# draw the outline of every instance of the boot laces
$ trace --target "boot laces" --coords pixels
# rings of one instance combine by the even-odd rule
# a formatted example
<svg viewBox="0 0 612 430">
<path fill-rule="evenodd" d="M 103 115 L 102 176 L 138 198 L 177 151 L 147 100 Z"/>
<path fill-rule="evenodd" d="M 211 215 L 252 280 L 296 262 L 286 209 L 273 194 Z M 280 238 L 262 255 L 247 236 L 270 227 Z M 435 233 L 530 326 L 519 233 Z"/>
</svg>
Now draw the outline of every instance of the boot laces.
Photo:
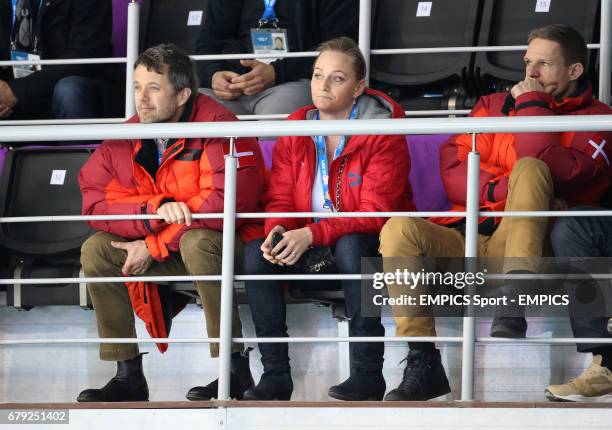
<svg viewBox="0 0 612 430">
<path fill-rule="evenodd" d="M 412 355 L 409 355 L 399 363 L 407 362 L 403 374 L 403 378 L 398 388 L 403 391 L 408 392 L 418 392 L 422 390 L 426 379 L 426 373 L 431 367 L 427 362 L 420 357 Z"/>
</svg>

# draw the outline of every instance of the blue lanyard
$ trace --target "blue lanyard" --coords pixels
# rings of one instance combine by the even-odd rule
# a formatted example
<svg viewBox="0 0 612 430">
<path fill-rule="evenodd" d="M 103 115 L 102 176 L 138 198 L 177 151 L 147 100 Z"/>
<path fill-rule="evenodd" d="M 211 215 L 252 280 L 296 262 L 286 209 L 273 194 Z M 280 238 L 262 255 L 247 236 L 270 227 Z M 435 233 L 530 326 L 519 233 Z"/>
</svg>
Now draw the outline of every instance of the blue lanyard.
<svg viewBox="0 0 612 430">
<path fill-rule="evenodd" d="M 274 8 L 277 0 L 263 0 L 265 8 L 265 9 L 261 18 L 260 17 L 260 22 L 262 23 L 273 22 L 278 21 Z"/>
<path fill-rule="evenodd" d="M 13 22 L 13 27 L 14 27 L 16 20 L 16 9 L 18 0 L 12 0 L 12 13 L 13 19 L 12 24 Z"/>
<path fill-rule="evenodd" d="M 315 143 L 317 151 L 317 157 L 319 165 L 319 169 L 321 176 L 322 187 L 324 199 L 324 207 L 332 212 L 333 208 L 329 191 L 329 164 L 327 158 L 326 149 L 325 136 L 314 136 L 313 139 Z M 345 137 L 341 136 L 340 140 L 334 155 L 334 160 L 341 156 L 345 143 Z M 348 119 L 351 120 L 355 119 L 357 115 L 357 104 L 354 102 L 350 115 Z M 317 112 L 314 120 L 319 120 L 319 113 Z"/>
</svg>

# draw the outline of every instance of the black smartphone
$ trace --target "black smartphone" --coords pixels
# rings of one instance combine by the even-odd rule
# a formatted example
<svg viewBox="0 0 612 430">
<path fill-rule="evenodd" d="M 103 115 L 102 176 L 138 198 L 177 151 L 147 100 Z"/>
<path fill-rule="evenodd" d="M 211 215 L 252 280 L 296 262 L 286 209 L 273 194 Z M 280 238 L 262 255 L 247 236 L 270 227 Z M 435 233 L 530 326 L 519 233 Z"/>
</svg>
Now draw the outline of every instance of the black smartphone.
<svg viewBox="0 0 612 430">
<path fill-rule="evenodd" d="M 271 243 L 270 248 L 270 252 L 274 249 L 279 242 L 283 239 L 283 235 L 282 234 L 278 232 L 274 232 Z"/>
</svg>

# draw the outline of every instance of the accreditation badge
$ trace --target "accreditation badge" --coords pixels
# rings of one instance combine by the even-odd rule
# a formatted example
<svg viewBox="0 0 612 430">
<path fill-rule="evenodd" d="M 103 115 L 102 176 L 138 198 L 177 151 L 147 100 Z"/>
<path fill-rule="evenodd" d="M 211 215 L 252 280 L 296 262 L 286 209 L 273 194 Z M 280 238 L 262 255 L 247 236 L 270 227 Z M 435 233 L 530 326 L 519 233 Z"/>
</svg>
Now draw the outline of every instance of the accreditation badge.
<svg viewBox="0 0 612 430">
<path fill-rule="evenodd" d="M 13 66 L 13 74 L 14 78 L 22 78 L 28 76 L 34 72 L 42 70 L 40 65 L 19 65 L 17 66 Z M 40 55 L 23 51 L 15 50 L 11 50 L 11 61 L 26 61 L 41 60 Z"/>
<path fill-rule="evenodd" d="M 251 36 L 254 54 L 264 54 L 285 53 L 289 52 L 289 49 L 286 29 L 279 28 L 273 27 L 275 28 L 251 28 Z M 263 59 L 259 59 L 257 60 L 268 64 L 276 60 L 275 58 L 267 58 Z"/>
</svg>

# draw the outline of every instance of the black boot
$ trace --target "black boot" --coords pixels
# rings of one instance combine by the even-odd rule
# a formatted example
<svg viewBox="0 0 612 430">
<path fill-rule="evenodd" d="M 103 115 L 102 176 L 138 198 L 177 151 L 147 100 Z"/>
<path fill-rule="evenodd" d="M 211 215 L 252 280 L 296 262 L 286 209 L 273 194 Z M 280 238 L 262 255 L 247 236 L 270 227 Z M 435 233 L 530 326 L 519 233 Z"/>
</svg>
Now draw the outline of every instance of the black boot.
<svg viewBox="0 0 612 430">
<path fill-rule="evenodd" d="M 382 401 L 386 387 L 385 381 L 381 370 L 371 371 L 360 369 L 356 369 L 351 373 L 350 377 L 338 385 L 333 386 L 328 390 L 328 395 L 333 398 L 346 401 Z"/>
<path fill-rule="evenodd" d="M 290 370 L 272 370 L 270 371 L 265 371 L 257 385 L 245 391 L 243 397 L 244 400 L 290 400 L 293 389 L 293 384 L 290 372 Z"/>
<path fill-rule="evenodd" d="M 230 397 L 237 400 L 242 400 L 244 391 L 254 385 L 254 381 L 251 374 L 249 366 L 249 354 L 252 348 L 248 348 L 243 352 L 235 352 L 231 354 L 230 393 Z M 208 401 L 217 397 L 218 391 L 218 378 L 207 385 L 194 387 L 189 390 L 186 396 L 187 400 L 198 401 Z"/>
<path fill-rule="evenodd" d="M 490 337 L 513 338 L 525 338 L 527 330 L 527 322 L 525 318 L 525 306 L 519 305 L 519 298 L 520 294 L 536 294 L 537 290 L 538 284 L 532 280 L 515 280 L 508 284 L 500 287 L 500 295 L 507 298 L 508 304 L 504 306 L 498 306 L 495 310 L 494 319 L 490 331 Z M 526 271 L 511 271 L 507 274 L 523 274 L 532 275 L 534 272 Z"/>
<path fill-rule="evenodd" d="M 87 389 L 81 392 L 77 398 L 77 402 L 111 402 L 134 401 L 148 401 L 149 395 L 148 386 L 142 368 L 142 353 L 136 357 L 128 360 L 117 362 L 117 374 L 103 387 L 99 389 Z"/>
<path fill-rule="evenodd" d="M 433 352 L 424 350 L 411 350 L 405 360 L 407 363 L 403 374 L 403 378 L 398 388 L 391 391 L 385 396 L 385 401 L 422 401 L 432 399 L 450 393 L 450 389 L 447 377 L 441 362 L 440 353 L 437 349 Z"/>
</svg>

